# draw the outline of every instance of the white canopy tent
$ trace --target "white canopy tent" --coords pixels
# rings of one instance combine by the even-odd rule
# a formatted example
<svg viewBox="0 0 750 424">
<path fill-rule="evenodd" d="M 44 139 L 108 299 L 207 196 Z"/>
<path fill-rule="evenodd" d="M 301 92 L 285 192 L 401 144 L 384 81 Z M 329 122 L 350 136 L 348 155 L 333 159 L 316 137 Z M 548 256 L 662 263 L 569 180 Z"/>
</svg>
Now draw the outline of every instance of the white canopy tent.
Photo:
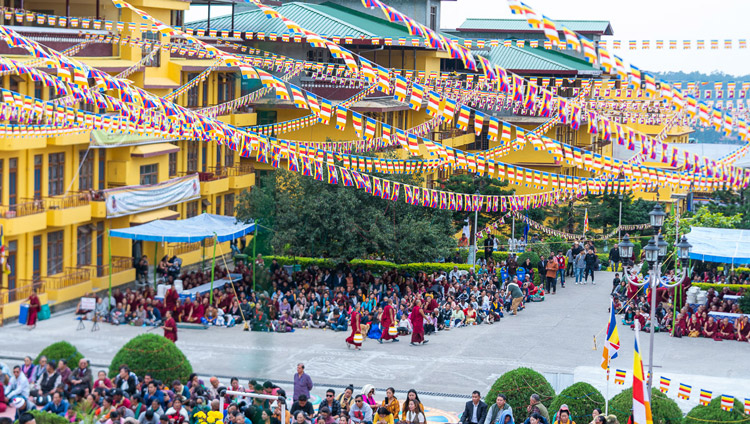
<svg viewBox="0 0 750 424">
<path fill-rule="evenodd" d="M 731 264 L 732 266 L 744 264 L 750 264 L 750 230 L 701 227 L 692 227 L 691 231 L 687 236 L 688 242 L 693 245 L 690 255 L 691 259 L 698 260 Z"/>
</svg>

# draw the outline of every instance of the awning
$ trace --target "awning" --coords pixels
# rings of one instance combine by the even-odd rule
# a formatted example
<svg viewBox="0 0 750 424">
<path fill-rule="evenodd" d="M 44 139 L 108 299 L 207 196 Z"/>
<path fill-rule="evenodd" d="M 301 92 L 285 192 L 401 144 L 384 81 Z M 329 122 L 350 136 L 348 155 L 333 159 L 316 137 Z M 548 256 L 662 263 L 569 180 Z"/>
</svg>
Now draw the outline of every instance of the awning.
<svg viewBox="0 0 750 424">
<path fill-rule="evenodd" d="M 110 231 L 110 236 L 135 240 L 166 242 L 179 242 L 192 243 L 215 237 L 218 242 L 230 241 L 255 231 L 255 223 L 245 224 L 237 221 L 235 217 L 216 215 L 204 213 L 195 217 L 182 220 L 169 221 L 165 220 L 156 220 L 139 226 L 120 229 L 114 229 Z"/>
<path fill-rule="evenodd" d="M 137 225 L 144 224 L 157 220 L 174 220 L 179 217 L 179 213 L 175 211 L 169 210 L 168 208 L 165 208 L 146 212 L 135 215 L 130 222 Z"/>
<path fill-rule="evenodd" d="M 167 154 L 178 152 L 181 149 L 177 146 L 169 143 L 158 143 L 154 144 L 143 145 L 135 147 L 131 153 L 131 157 L 141 158 L 145 158 Z"/>
<path fill-rule="evenodd" d="M 750 230 L 731 229 L 700 227 L 692 227 L 691 231 L 687 236 L 688 242 L 693 245 L 690 255 L 691 259 L 714 262 L 726 263 L 736 265 L 750 263 Z"/>
</svg>

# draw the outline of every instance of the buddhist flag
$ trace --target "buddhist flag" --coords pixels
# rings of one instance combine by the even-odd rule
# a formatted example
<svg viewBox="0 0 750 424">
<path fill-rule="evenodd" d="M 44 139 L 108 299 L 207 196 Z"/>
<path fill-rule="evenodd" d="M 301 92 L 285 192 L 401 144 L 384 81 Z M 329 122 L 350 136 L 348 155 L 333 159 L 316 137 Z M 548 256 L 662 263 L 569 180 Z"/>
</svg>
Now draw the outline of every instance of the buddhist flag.
<svg viewBox="0 0 750 424">
<path fill-rule="evenodd" d="M 587 208 L 586 207 L 585 214 L 583 228 L 583 234 L 585 235 L 586 231 L 587 233 L 589 229 L 589 224 Z"/>
<path fill-rule="evenodd" d="M 725 411 L 732 411 L 733 409 L 734 401 L 734 397 L 730 395 L 725 395 L 724 393 L 721 397 L 721 409 Z"/>
<path fill-rule="evenodd" d="M 608 369 L 610 360 L 617 357 L 620 346 L 620 342 L 618 330 L 616 325 L 617 321 L 615 313 L 615 309 L 613 301 L 611 301 L 610 310 L 610 319 L 607 328 L 607 336 L 604 344 L 603 353 L 603 360 L 601 366 L 604 369 Z M 585 225 L 587 228 L 587 217 L 586 215 Z"/>
<path fill-rule="evenodd" d="M 626 377 L 626 371 L 624 370 L 616 369 L 614 381 L 614 383 L 620 385 L 624 385 L 624 384 Z"/>
<path fill-rule="evenodd" d="M 648 393 L 648 388 L 647 383 L 644 377 L 644 373 L 642 359 L 639 350 L 639 342 L 640 324 L 636 320 L 634 347 L 633 387 L 632 393 L 633 397 L 632 424 L 653 424 L 650 403 L 650 393 Z"/>
<path fill-rule="evenodd" d="M 339 130 L 345 130 L 347 121 L 347 109 L 346 109 L 342 107 L 337 107 L 336 111 L 336 115 L 337 119 L 335 127 Z"/>
<path fill-rule="evenodd" d="M 679 388 L 677 397 L 684 400 L 688 400 L 690 397 L 692 389 L 692 387 L 681 382 Z"/>
<path fill-rule="evenodd" d="M 744 410 L 745 414 L 749 414 L 750 416 L 750 398 L 745 398 L 744 403 Z"/>
<path fill-rule="evenodd" d="M 418 110 L 421 108 L 424 91 L 423 87 L 415 82 L 412 86 L 412 88 L 410 100 L 409 107 L 414 110 Z"/>
<path fill-rule="evenodd" d="M 663 393 L 667 393 L 671 384 L 671 379 L 662 376 L 661 378 L 660 376 L 660 391 Z"/>
<path fill-rule="evenodd" d="M 483 124 L 484 116 L 485 116 L 482 112 L 478 111 L 475 111 L 474 122 L 474 131 L 476 136 L 478 137 L 480 136 L 483 129 Z"/>
<path fill-rule="evenodd" d="M 701 405 L 706 406 L 710 403 L 712 395 L 712 391 L 701 389 L 700 393 L 699 402 Z"/>
<path fill-rule="evenodd" d="M 471 109 L 465 105 L 461 105 L 459 112 L 458 118 L 456 122 L 456 127 L 463 131 L 467 131 L 471 112 Z"/>
</svg>

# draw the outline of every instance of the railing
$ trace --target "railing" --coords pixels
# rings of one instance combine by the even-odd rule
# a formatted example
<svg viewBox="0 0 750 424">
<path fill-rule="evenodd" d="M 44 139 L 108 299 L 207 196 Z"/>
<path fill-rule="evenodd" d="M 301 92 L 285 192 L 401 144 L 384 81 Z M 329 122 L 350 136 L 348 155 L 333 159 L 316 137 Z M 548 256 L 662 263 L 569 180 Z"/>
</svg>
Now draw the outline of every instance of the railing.
<svg viewBox="0 0 750 424">
<path fill-rule="evenodd" d="M 194 243 L 171 243 L 167 246 L 168 256 L 179 256 L 187 253 L 192 252 L 201 248 L 201 242 L 196 242 Z"/>
<path fill-rule="evenodd" d="M 251 174 L 255 173 L 255 169 L 253 165 L 238 165 L 231 167 L 226 167 L 224 168 L 226 175 L 231 176 L 239 176 Z"/>
<path fill-rule="evenodd" d="M 37 280 L 28 280 L 22 279 L 17 281 L 24 285 L 22 285 L 10 290 L 0 290 L 0 306 L 8 303 L 26 299 L 31 295 L 32 288 L 36 288 L 38 293 L 44 293 L 45 288 L 41 281 Z"/>
<path fill-rule="evenodd" d="M 218 180 L 227 177 L 225 170 L 228 168 L 222 167 L 207 167 L 208 172 L 189 171 L 183 172 L 179 172 L 178 175 L 183 176 L 198 174 L 199 180 L 201 182 L 206 182 Z"/>
<path fill-rule="evenodd" d="M 38 199 L 36 200 L 26 201 L 12 205 L 7 206 L 5 205 L 0 205 L 0 217 L 7 218 L 11 218 L 27 216 L 44 212 L 45 210 L 44 200 Z"/>
<path fill-rule="evenodd" d="M 91 270 L 88 268 L 83 268 L 65 267 L 63 273 L 51 276 L 47 276 L 42 278 L 45 284 L 45 289 L 60 289 L 76 285 L 91 279 Z"/>
<path fill-rule="evenodd" d="M 93 196 L 88 192 L 77 192 L 77 193 L 59 197 L 47 197 L 42 199 L 45 205 L 48 210 L 53 209 L 51 210 L 65 209 L 89 205 Z M 27 200 L 33 200 L 32 198 Z"/>
<path fill-rule="evenodd" d="M 130 257 L 114 256 L 112 258 L 112 273 L 116 274 L 133 268 L 133 258 Z M 90 265 L 87 266 L 95 272 L 96 277 L 108 276 L 110 272 L 110 264 L 103 264 L 101 265 Z"/>
</svg>

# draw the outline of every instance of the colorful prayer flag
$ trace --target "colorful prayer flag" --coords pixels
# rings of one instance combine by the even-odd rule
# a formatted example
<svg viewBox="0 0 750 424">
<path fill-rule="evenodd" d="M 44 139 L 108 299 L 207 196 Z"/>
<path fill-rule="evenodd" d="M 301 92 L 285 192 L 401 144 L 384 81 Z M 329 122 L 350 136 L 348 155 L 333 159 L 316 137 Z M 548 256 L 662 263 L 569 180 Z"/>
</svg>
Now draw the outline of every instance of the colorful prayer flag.
<svg viewBox="0 0 750 424">
<path fill-rule="evenodd" d="M 614 381 L 614 383 L 620 385 L 624 385 L 624 384 L 626 377 L 626 371 L 624 370 L 616 369 Z"/>
<path fill-rule="evenodd" d="M 660 379 L 660 391 L 663 393 L 667 393 L 671 384 L 671 379 L 662 376 Z"/>
<path fill-rule="evenodd" d="M 699 400 L 699 404 L 706 406 L 710 403 L 712 395 L 712 391 L 701 389 Z"/>
<path fill-rule="evenodd" d="M 725 411 L 731 411 L 733 410 L 734 402 L 734 397 L 730 395 L 723 394 L 721 398 L 721 409 Z"/>
<path fill-rule="evenodd" d="M 607 328 L 607 336 L 604 344 L 603 353 L 603 360 L 601 365 L 603 369 L 608 369 L 610 360 L 615 358 L 618 356 L 618 352 L 620 345 L 620 341 L 617 326 L 617 321 L 615 313 L 615 309 L 613 301 L 611 301 L 610 310 L 610 319 Z M 587 214 L 586 216 L 586 226 L 587 224 Z"/>
<path fill-rule="evenodd" d="M 647 381 L 644 377 L 643 362 L 639 350 L 639 334 L 641 330 L 638 321 L 636 321 L 634 347 L 633 387 L 633 399 L 632 424 L 653 424 L 650 403 L 650 394 L 648 391 Z"/>
<path fill-rule="evenodd" d="M 688 400 L 690 397 L 692 389 L 692 387 L 681 382 L 679 388 L 677 397 L 684 400 Z"/>
</svg>

